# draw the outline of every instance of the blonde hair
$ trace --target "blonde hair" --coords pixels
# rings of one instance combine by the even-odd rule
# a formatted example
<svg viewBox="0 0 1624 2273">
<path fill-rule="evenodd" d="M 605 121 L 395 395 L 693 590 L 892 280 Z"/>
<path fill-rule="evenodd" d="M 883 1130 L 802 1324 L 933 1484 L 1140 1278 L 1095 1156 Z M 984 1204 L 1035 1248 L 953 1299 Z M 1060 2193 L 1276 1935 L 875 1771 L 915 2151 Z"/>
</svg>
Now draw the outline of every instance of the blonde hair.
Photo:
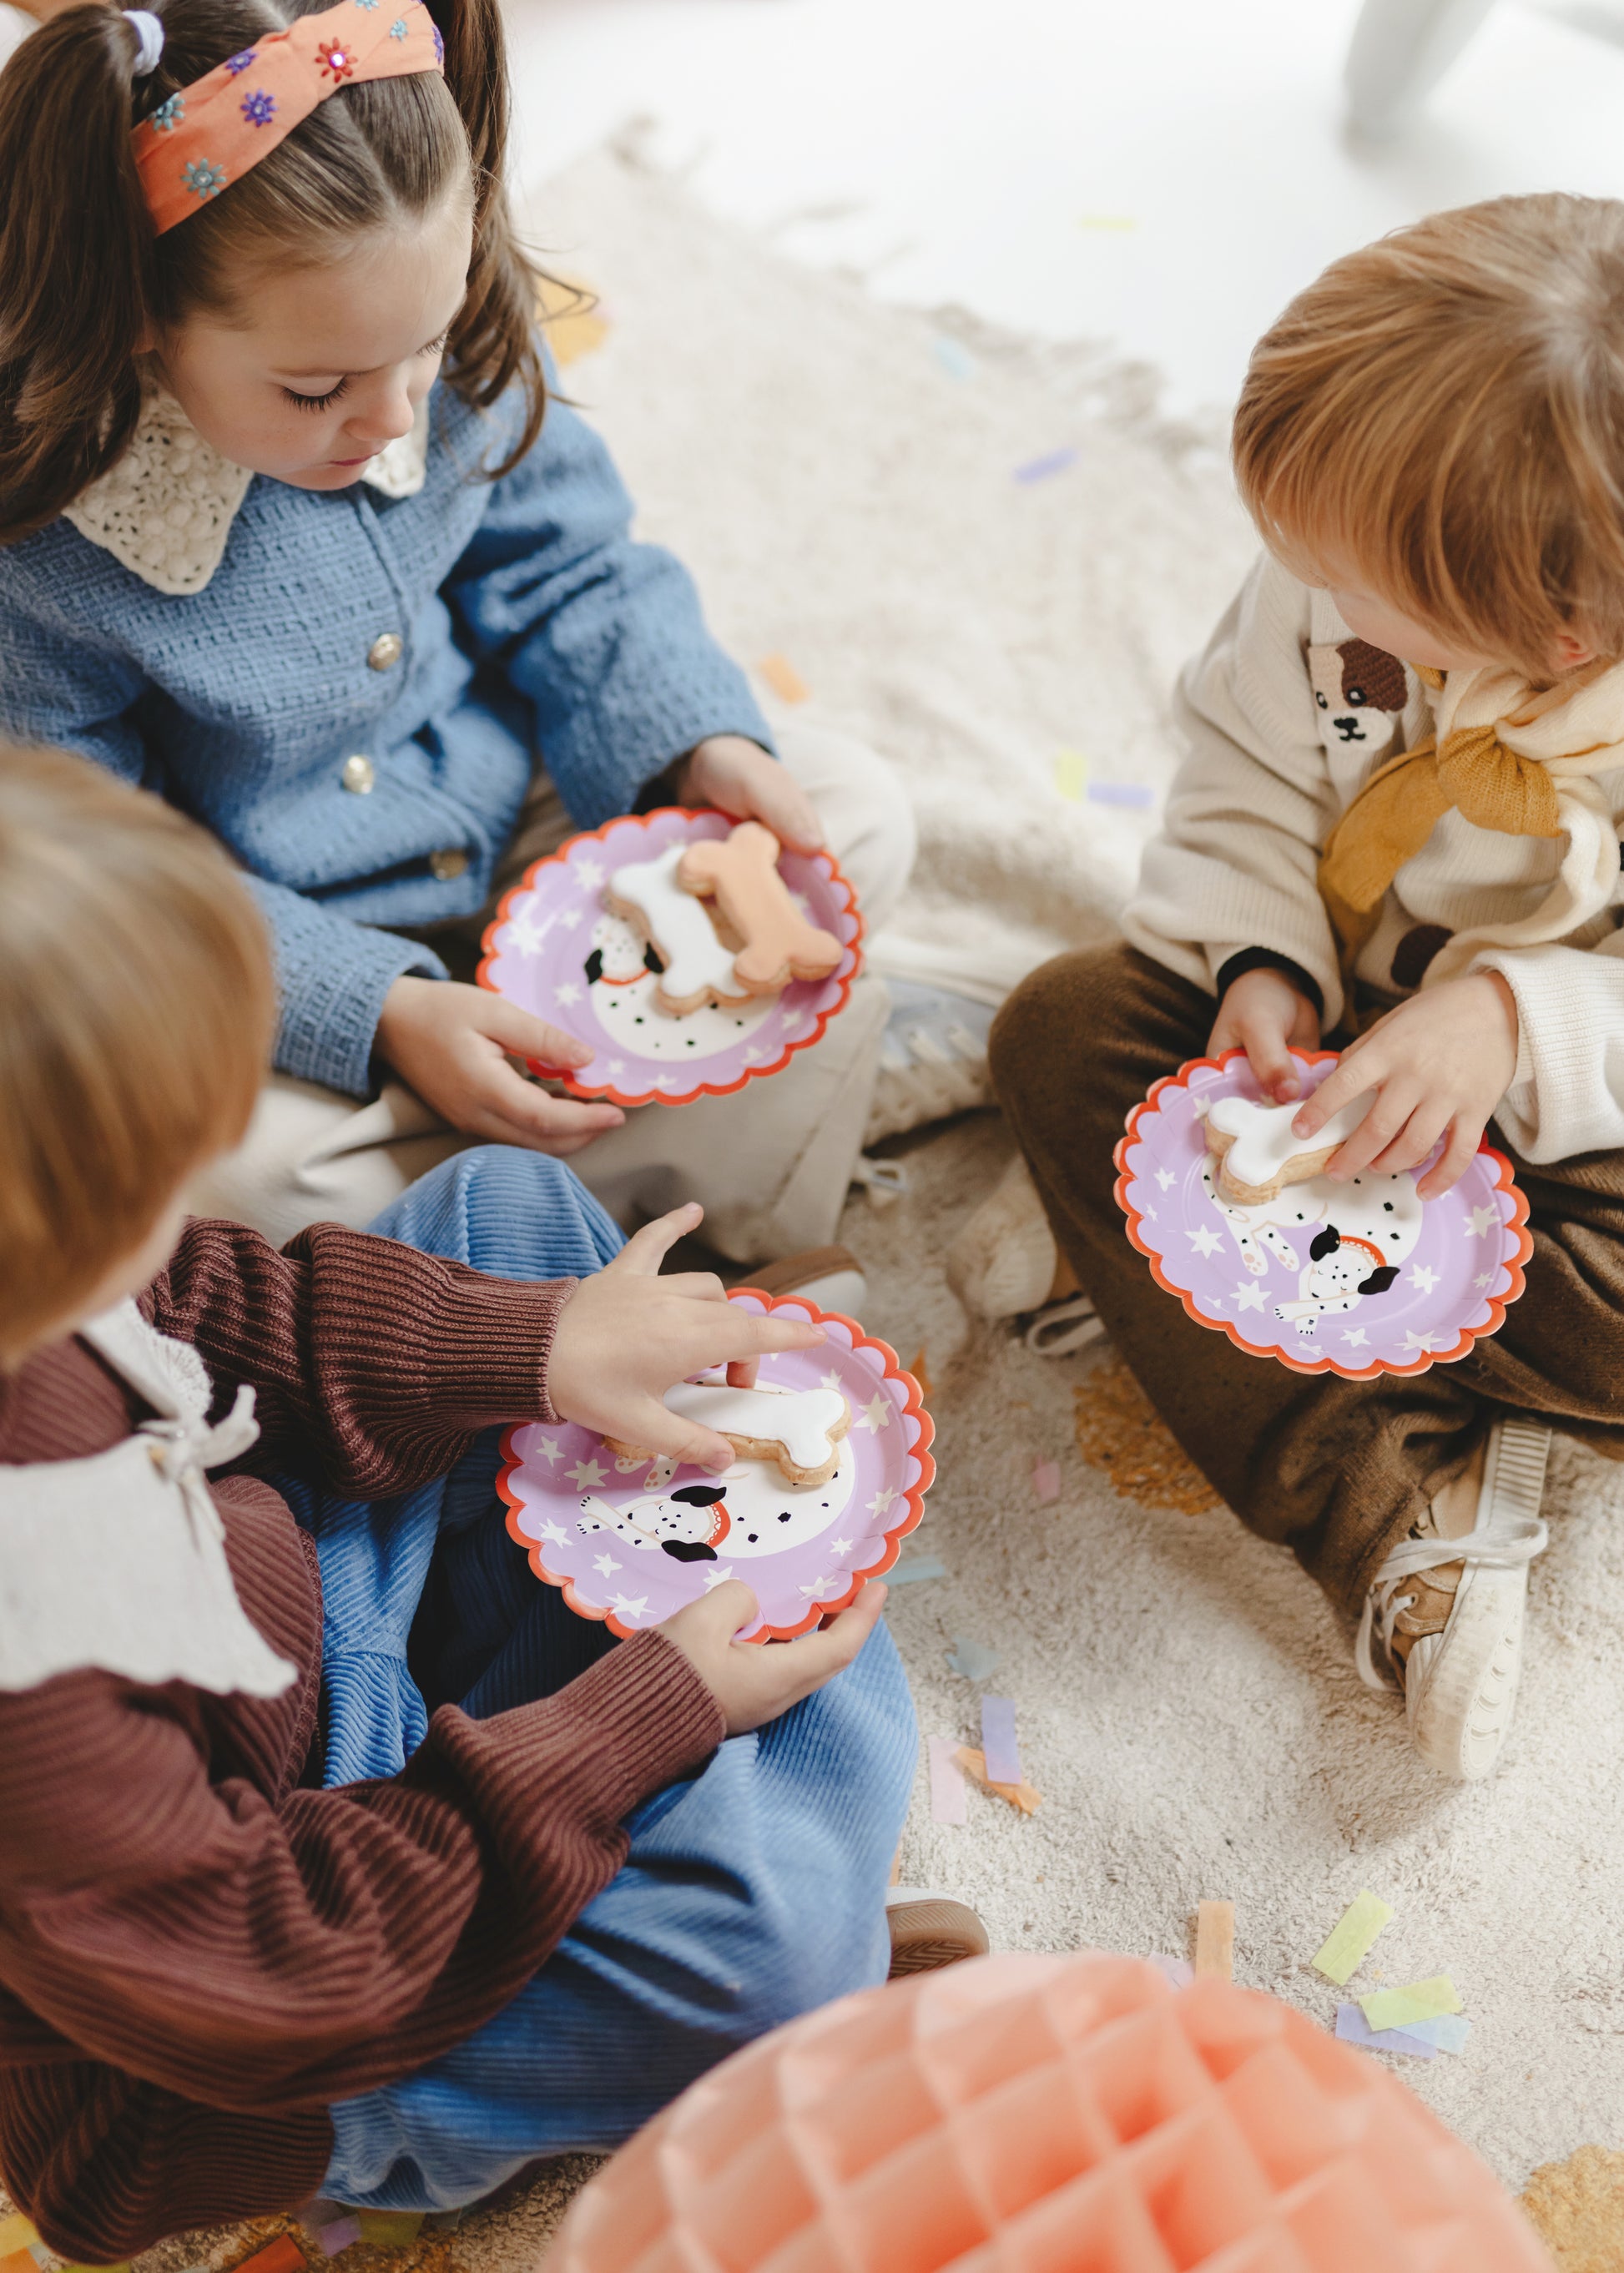
<svg viewBox="0 0 1624 2273">
<path fill-rule="evenodd" d="M 1433 216 L 1337 261 L 1293 302 L 1254 349 L 1234 427 L 1234 463 L 1241 494 L 1267 542 L 1321 559 L 1327 552 L 1369 580 L 1374 594 L 1433 629 L 1443 641 L 1503 658 L 1536 683 L 1551 680 L 1555 639 L 1568 631 L 1611 660 L 1624 655 L 1624 202 L 1551 194 L 1498 199 Z"/>
<path fill-rule="evenodd" d="M 153 796 L 123 785 L 98 768 L 57 753 L 0 746 L 0 1362 L 9 1362 L 90 1294 L 121 1258 L 139 1249 L 194 1167 L 240 1138 L 264 1076 L 274 1019 L 274 990 L 265 926 L 248 892 L 211 838 Z"/>
</svg>

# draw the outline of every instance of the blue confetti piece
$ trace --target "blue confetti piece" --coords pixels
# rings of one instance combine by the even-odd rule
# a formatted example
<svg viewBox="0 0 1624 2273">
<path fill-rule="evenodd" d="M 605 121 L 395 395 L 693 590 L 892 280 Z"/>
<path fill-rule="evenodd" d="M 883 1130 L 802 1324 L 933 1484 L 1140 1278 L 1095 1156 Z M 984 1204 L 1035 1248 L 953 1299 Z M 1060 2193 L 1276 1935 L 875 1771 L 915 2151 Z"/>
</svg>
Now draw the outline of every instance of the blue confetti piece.
<svg viewBox="0 0 1624 2273">
<path fill-rule="evenodd" d="M 969 1638 L 955 1636 L 952 1649 L 945 1653 L 950 1669 L 973 1683 L 988 1678 L 1001 1661 L 1000 1653 Z"/>
<path fill-rule="evenodd" d="M 1455 2056 L 1462 2052 L 1473 2025 L 1464 2015 L 1450 2014 L 1410 2022 L 1402 2033 L 1433 2045 L 1440 2051 Z"/>
<path fill-rule="evenodd" d="M 1088 800 L 1102 805 L 1124 807 L 1146 808 L 1154 802 L 1154 791 L 1146 784 L 1089 781 L 1084 792 Z"/>
<path fill-rule="evenodd" d="M 946 1567 L 939 1558 L 932 1557 L 918 1557 L 898 1564 L 882 1575 L 883 1582 L 888 1586 L 943 1578 L 948 1575 Z"/>
<path fill-rule="evenodd" d="M 932 341 L 932 350 L 937 363 L 948 377 L 957 381 L 967 381 L 976 375 L 978 365 L 976 360 L 959 341 L 945 335 L 938 335 Z"/>
<path fill-rule="evenodd" d="M 1017 1785 L 1024 1777 L 1016 1735 L 1016 1709 L 1012 1700 L 987 1693 L 981 1699 L 981 1738 L 987 1775 L 989 1781 Z"/>
<path fill-rule="evenodd" d="M 1338 2004 L 1335 2034 L 1339 2039 L 1366 2049 L 1427 2060 L 1436 2058 L 1438 2047 L 1411 2031 L 1395 2029 L 1372 2031 L 1358 2004 Z"/>
<path fill-rule="evenodd" d="M 1019 484 L 1030 484 L 1049 478 L 1064 471 L 1077 461 L 1078 454 L 1076 448 L 1067 446 L 1026 461 L 1014 469 L 1013 477 Z"/>
</svg>

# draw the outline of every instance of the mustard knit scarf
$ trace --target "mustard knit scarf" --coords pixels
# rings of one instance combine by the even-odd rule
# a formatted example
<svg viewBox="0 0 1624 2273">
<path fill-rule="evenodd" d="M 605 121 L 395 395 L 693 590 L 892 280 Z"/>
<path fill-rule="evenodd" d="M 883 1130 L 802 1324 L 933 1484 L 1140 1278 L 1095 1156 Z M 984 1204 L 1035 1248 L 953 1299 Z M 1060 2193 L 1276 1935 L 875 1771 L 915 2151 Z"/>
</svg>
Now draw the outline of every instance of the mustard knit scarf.
<svg viewBox="0 0 1624 2273">
<path fill-rule="evenodd" d="M 1372 775 L 1332 829 L 1320 858 L 1318 883 L 1337 939 L 1345 982 L 1380 918 L 1384 899 L 1399 870 L 1424 848 L 1438 821 L 1452 808 L 1479 828 L 1508 834 L 1568 840 L 1555 883 L 1541 906 L 1522 921 L 1458 933 L 1428 967 L 1423 984 L 1459 974 L 1485 947 L 1529 945 L 1561 939 L 1609 904 L 1620 874 L 1620 853 L 1610 807 L 1594 777 L 1624 767 L 1624 664 L 1597 664 L 1556 688 L 1537 691 L 1507 670 L 1476 670 L 1440 674 L 1416 667 L 1434 693 L 1434 731 Z"/>
</svg>

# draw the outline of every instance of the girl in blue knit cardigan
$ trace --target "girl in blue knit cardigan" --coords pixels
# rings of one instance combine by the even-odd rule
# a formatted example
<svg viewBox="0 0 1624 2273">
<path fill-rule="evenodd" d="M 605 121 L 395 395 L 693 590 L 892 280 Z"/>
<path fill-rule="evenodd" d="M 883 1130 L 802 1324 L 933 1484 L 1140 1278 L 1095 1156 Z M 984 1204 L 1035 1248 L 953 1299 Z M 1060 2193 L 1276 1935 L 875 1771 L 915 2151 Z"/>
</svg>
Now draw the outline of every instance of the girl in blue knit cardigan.
<svg viewBox="0 0 1624 2273">
<path fill-rule="evenodd" d="M 792 847 L 831 844 L 873 926 L 900 893 L 913 854 L 912 821 L 899 790 L 872 752 L 805 728 L 785 737 L 782 762 L 742 674 L 709 637 L 690 579 L 670 554 L 629 537 L 630 503 L 597 436 L 548 392 L 534 320 L 538 279 L 516 244 L 505 202 L 506 70 L 496 0 L 435 0 L 430 64 L 385 77 L 339 53 L 304 109 L 233 75 L 258 42 L 312 11 L 308 0 L 169 0 L 160 14 L 70 6 L 21 44 L 0 83 L 0 730 L 72 749 L 168 797 L 211 826 L 251 875 L 273 931 L 282 995 L 276 1073 L 244 1146 L 196 1198 L 285 1239 L 316 1216 L 365 1224 L 413 1177 L 474 1138 L 566 1155 L 617 1213 L 703 1200 L 715 1243 L 743 1262 L 829 1240 L 860 1144 L 884 1015 L 883 990 L 867 980 L 816 1049 L 734 1097 L 637 1114 L 551 1095 L 514 1069 L 515 1057 L 568 1067 L 588 1054 L 538 1020 L 467 982 L 493 901 L 533 858 L 620 812 L 674 800 L 760 818 Z M 193 150 L 209 73 L 232 146 Z M 354 0 L 357 49 L 385 26 L 376 0 Z M 143 184 L 172 172 L 187 194 L 162 211 Z M 406 64 L 403 13 L 375 47 Z"/>
</svg>

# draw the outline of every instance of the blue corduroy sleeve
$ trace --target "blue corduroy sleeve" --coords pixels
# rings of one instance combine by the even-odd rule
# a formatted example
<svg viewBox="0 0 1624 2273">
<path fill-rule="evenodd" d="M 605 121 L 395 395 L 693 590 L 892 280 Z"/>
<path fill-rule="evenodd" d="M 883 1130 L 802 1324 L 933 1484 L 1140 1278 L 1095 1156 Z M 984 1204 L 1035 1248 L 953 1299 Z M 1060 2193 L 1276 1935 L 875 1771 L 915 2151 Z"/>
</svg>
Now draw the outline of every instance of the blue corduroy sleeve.
<svg viewBox="0 0 1624 2273">
<path fill-rule="evenodd" d="M 252 887 L 272 932 L 282 1016 L 274 1055 L 276 1070 L 354 1096 L 365 1097 L 372 1087 L 371 1062 L 376 1028 L 385 996 L 396 977 L 409 974 L 446 980 L 450 975 L 441 959 L 424 945 L 330 911 L 289 887 L 255 878 Z"/>
<path fill-rule="evenodd" d="M 579 416 L 553 400 L 538 445 L 492 489 L 488 510 L 444 589 L 476 651 L 502 666 L 511 685 L 533 705 L 540 754 L 574 821 L 588 828 L 630 809 L 645 784 L 708 735 L 736 732 L 772 750 L 771 735 L 743 674 L 710 637 L 693 581 L 672 553 L 630 537 L 631 501 L 602 442 Z"/>
</svg>

